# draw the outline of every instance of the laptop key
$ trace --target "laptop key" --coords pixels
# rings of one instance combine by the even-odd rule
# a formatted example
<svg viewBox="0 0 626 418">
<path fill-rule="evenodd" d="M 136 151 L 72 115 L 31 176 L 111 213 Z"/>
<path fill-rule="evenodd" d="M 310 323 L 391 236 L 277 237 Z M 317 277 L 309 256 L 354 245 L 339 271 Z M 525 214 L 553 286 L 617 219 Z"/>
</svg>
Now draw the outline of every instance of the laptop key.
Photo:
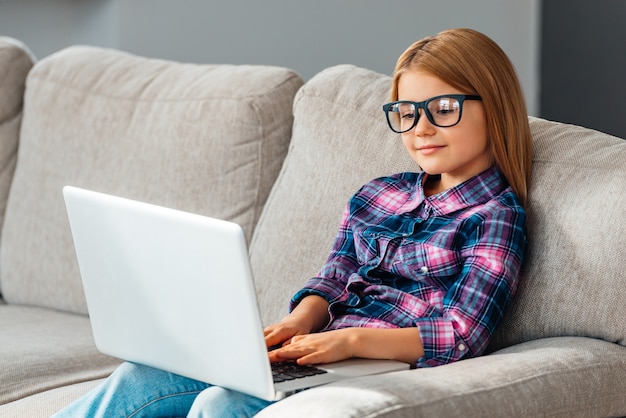
<svg viewBox="0 0 626 418">
<path fill-rule="evenodd" d="M 327 373 L 326 371 L 312 366 L 307 366 L 299 365 L 294 362 L 280 362 L 278 363 L 273 363 L 272 365 L 274 381 L 279 382 L 312 376 L 314 375 Z"/>
</svg>

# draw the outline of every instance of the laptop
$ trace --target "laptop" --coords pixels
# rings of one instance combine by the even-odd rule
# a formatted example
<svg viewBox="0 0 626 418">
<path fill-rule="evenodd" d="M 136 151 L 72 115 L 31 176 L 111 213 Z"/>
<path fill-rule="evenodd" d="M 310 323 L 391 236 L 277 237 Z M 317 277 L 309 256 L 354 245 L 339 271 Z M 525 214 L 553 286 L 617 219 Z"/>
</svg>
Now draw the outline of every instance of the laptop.
<svg viewBox="0 0 626 418">
<path fill-rule="evenodd" d="M 268 357 L 244 233 L 238 224 L 78 188 L 66 186 L 63 192 L 96 345 L 101 352 L 121 359 L 146 365 L 269 400 L 276 400 L 308 388 L 352 377 L 409 369 L 409 364 L 386 360 L 350 359 L 330 364 L 316 365 L 317 369 L 303 373 L 278 372 L 276 384 Z"/>
</svg>

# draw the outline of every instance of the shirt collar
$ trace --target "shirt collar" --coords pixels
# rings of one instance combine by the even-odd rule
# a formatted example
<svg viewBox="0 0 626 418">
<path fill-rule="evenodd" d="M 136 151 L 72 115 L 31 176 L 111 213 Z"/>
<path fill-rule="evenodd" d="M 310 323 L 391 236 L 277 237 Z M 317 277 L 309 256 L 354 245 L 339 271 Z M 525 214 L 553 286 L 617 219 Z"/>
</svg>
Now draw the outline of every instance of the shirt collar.
<svg viewBox="0 0 626 418">
<path fill-rule="evenodd" d="M 428 173 L 422 172 L 418 177 L 415 187 L 406 203 L 399 208 L 399 213 L 405 213 L 416 209 L 423 203 L 425 207 L 429 207 L 432 214 L 439 216 L 448 214 L 465 208 L 483 204 L 492 199 L 508 187 L 508 183 L 497 167 L 495 165 L 490 168 L 458 185 L 430 197 L 425 197 L 423 185 Z"/>
</svg>

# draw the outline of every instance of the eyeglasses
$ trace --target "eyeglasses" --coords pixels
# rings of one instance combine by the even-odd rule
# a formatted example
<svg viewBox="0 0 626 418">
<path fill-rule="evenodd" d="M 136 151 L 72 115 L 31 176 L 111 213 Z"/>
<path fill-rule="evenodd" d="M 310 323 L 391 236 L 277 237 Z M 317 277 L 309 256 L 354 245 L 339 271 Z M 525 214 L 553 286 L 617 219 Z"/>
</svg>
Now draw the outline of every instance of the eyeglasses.
<svg viewBox="0 0 626 418">
<path fill-rule="evenodd" d="M 422 102 L 400 101 L 393 102 L 383 105 L 389 127 L 396 133 L 404 133 L 409 131 L 415 127 L 419 120 L 420 116 L 419 109 L 422 108 L 428 120 L 434 125 L 438 127 L 450 127 L 459 123 L 461 119 L 463 103 L 466 100 L 483 100 L 480 96 L 475 95 L 453 94 L 436 96 Z"/>
</svg>

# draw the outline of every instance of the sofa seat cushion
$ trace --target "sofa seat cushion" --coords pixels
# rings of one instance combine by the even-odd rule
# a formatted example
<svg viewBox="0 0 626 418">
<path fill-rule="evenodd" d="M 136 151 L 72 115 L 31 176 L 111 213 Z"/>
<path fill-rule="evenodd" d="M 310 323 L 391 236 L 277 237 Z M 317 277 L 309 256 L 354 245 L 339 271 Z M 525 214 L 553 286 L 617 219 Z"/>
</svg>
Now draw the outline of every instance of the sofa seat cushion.
<svg viewBox="0 0 626 418">
<path fill-rule="evenodd" d="M 140 57 L 118 51 L 87 47 L 71 47 L 39 61 L 28 75 L 17 165 L 8 203 L 0 253 L 2 289 L 6 302 L 50 307 L 61 310 L 87 313 L 62 195 L 62 187 L 67 184 L 238 222 L 250 237 L 286 154 L 291 134 L 293 97 L 303 81 L 293 71 L 280 67 L 186 64 Z"/>
<path fill-rule="evenodd" d="M 83 395 L 103 381 L 105 379 L 98 379 L 67 385 L 52 389 L 19 399 L 0 406 L 0 417 L 11 417 L 48 418 Z"/>
<path fill-rule="evenodd" d="M 262 411 L 258 416 L 275 418 L 299 416 L 327 418 L 374 417 L 398 418 L 431 417 L 541 416 L 576 417 L 624 416 L 626 412 L 626 378 L 626 347 L 595 339 L 570 337 L 560 337 L 532 341 L 485 356 L 429 369 L 421 369 L 390 373 L 373 377 L 354 379 L 305 391 L 277 403 Z"/>
<path fill-rule="evenodd" d="M 101 354 L 95 347 L 88 317 L 80 315 L 58 312 L 40 308 L 9 305 L 0 305 L 0 335 L 2 339 L 0 346 L 0 405 L 39 392 L 66 385 L 108 376 L 121 361 Z"/>
</svg>

